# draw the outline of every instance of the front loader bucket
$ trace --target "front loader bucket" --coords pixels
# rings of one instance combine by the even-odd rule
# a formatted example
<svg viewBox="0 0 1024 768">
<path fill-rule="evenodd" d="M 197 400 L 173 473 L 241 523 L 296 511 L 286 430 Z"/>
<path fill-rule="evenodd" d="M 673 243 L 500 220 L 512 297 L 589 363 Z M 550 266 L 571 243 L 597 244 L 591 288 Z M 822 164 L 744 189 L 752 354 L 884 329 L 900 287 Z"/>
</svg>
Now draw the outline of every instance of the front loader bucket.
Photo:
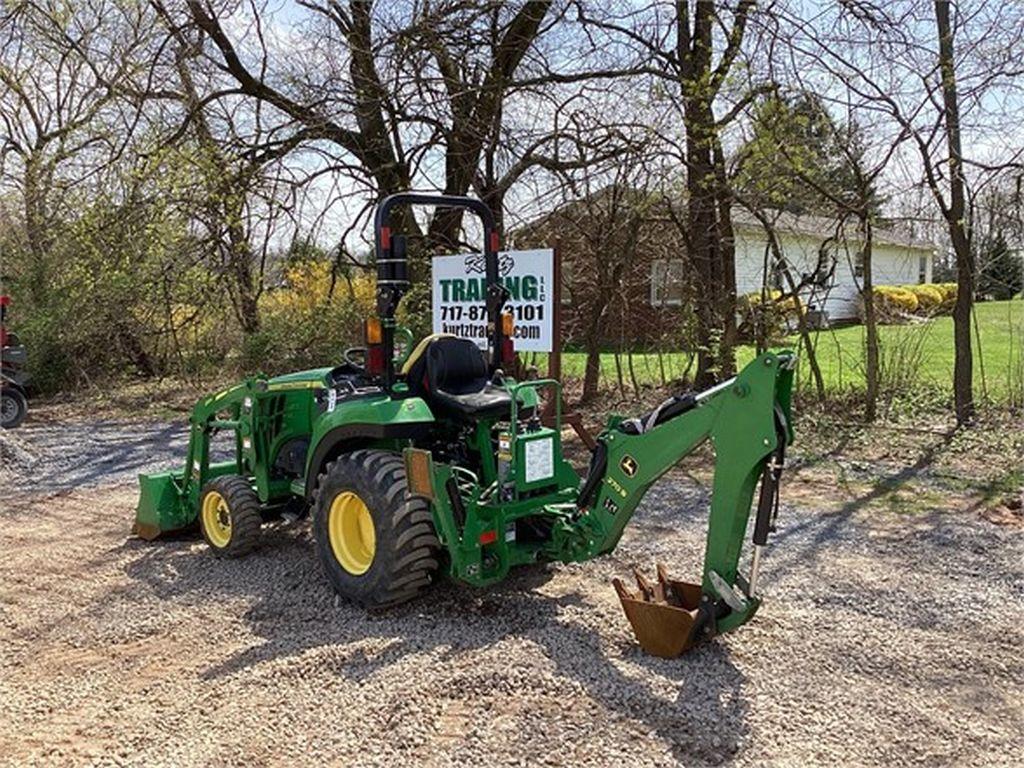
<svg viewBox="0 0 1024 768">
<path fill-rule="evenodd" d="M 647 653 L 664 658 L 674 658 L 686 651 L 694 644 L 698 634 L 697 620 L 702 591 L 700 585 L 669 579 L 663 565 L 657 564 L 658 582 L 652 585 L 635 569 L 634 573 L 639 591 L 634 593 L 627 589 L 619 578 L 613 579 L 613 584 L 628 619 L 641 646 Z"/>
<path fill-rule="evenodd" d="M 183 528 L 189 525 L 195 516 L 190 514 L 181 492 L 182 473 L 165 472 L 151 475 L 143 474 L 139 476 L 140 492 L 133 529 L 133 533 L 146 540 L 152 540 L 165 533 Z"/>
</svg>

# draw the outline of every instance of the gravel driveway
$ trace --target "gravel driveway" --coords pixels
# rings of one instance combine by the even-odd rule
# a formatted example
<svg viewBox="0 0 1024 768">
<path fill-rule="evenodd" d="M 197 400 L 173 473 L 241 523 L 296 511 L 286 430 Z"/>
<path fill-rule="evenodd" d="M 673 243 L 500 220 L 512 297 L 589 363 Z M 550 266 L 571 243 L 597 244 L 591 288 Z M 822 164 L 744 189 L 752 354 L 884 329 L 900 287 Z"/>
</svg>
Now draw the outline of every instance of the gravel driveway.
<svg viewBox="0 0 1024 768">
<path fill-rule="evenodd" d="M 608 581 L 633 565 L 663 561 L 680 577 L 696 574 L 702 549 L 707 494 L 683 473 L 672 473 L 652 491 L 614 556 L 585 564 L 522 571 L 499 588 L 479 592 L 442 582 L 423 600 L 376 617 L 336 600 L 319 571 L 307 526 L 268 528 L 260 551 L 240 561 L 216 561 L 195 538 L 147 544 L 129 537 L 137 471 L 181 459 L 181 429 L 108 423 L 74 428 L 37 426 L 18 434 L 18 446 L 35 465 L 22 472 L 6 447 L 0 544 L 0 765 L 247 765 L 259 764 L 409 765 L 1020 765 L 1024 746 L 1024 535 L 968 515 L 940 512 L 884 518 L 867 514 L 857 498 L 818 509 L 806 500 L 814 495 L 799 481 L 783 492 L 782 528 L 764 564 L 765 605 L 752 623 L 675 661 L 647 657 L 635 645 Z"/>
<path fill-rule="evenodd" d="M 188 441 L 187 423 L 184 419 L 179 423 L 169 424 L 117 421 L 71 422 L 58 425 L 52 422 L 30 420 L 20 429 L 0 432 L 0 480 L 5 491 L 20 494 L 45 493 L 135 481 L 138 474 L 182 465 Z"/>
</svg>

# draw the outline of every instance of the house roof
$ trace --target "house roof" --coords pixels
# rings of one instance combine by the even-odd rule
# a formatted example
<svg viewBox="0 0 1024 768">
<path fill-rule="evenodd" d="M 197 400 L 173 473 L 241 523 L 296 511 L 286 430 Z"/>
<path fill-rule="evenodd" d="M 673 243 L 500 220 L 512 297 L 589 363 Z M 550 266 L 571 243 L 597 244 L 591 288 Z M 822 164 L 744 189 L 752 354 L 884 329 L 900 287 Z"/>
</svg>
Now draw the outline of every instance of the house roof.
<svg viewBox="0 0 1024 768">
<path fill-rule="evenodd" d="M 810 214 L 798 214 L 782 211 L 768 211 L 768 216 L 777 230 L 784 233 L 799 234 L 813 237 L 826 238 L 835 234 L 837 222 L 835 218 Z M 875 226 L 873 230 L 874 241 L 878 244 L 899 246 L 908 248 L 934 251 L 939 248 L 935 243 L 915 237 L 908 233 L 889 227 Z M 734 228 L 752 231 L 759 235 L 763 234 L 763 225 L 750 211 L 734 205 L 731 214 Z M 847 235 L 851 234 L 848 226 Z"/>
<path fill-rule="evenodd" d="M 834 235 L 838 221 L 835 217 L 807 214 L 799 214 L 778 210 L 765 210 L 778 232 L 803 235 L 824 240 Z M 882 245 L 891 245 L 918 250 L 938 251 L 941 247 L 931 241 L 916 237 L 906 229 L 876 223 L 873 229 L 874 243 Z M 556 216 L 570 214 L 583 205 L 582 200 L 570 200 L 509 233 L 513 237 L 525 231 L 538 229 L 546 225 Z M 747 231 L 758 236 L 764 236 L 764 229 L 759 219 L 739 204 L 734 204 L 731 209 L 731 219 L 735 229 Z M 845 233 L 848 238 L 856 240 L 855 228 L 851 222 L 846 225 Z M 595 200 L 608 195 L 611 185 L 596 192 Z"/>
</svg>

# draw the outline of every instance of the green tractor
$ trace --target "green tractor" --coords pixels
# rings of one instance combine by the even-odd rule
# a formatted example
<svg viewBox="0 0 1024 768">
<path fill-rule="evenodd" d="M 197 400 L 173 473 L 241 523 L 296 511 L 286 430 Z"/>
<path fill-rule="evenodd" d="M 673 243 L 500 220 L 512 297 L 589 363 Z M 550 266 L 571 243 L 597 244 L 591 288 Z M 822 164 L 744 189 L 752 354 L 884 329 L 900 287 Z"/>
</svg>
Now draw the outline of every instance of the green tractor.
<svg viewBox="0 0 1024 768">
<path fill-rule="evenodd" d="M 675 396 L 638 418 L 609 417 L 583 479 L 562 456 L 561 383 L 550 379 L 515 380 L 508 374 L 514 363 L 512 315 L 504 312 L 509 293 L 499 276 L 499 239 L 490 210 L 477 199 L 405 192 L 385 198 L 375 213 L 378 317 L 365 321 L 365 347 L 346 351 L 342 365 L 270 378 L 258 376 L 199 400 L 191 415 L 188 453 L 184 470 L 143 476 L 134 531 L 145 539 L 197 525 L 215 555 L 242 556 L 257 546 L 262 523 L 275 515 L 311 515 L 316 546 L 326 577 L 339 595 L 374 610 L 417 597 L 443 574 L 478 588 L 503 580 L 514 567 L 549 561 L 570 563 L 612 552 L 647 490 L 657 479 L 707 439 L 713 442 L 716 462 L 703 573 L 699 583 L 674 582 L 659 566 L 657 583 L 648 583 L 638 572 L 636 593 L 615 580 L 615 587 L 642 647 L 661 656 L 676 656 L 695 642 L 746 623 L 759 607 L 757 584 L 762 550 L 774 525 L 784 448 L 791 442 L 790 395 L 795 356 L 789 352 L 762 353 L 737 376 L 706 391 Z M 468 209 L 482 219 L 487 350 L 467 339 L 435 334 L 417 342 L 394 320 L 398 303 L 409 287 L 405 237 L 390 230 L 390 214 L 398 207 L 417 205 Z M 752 561 L 746 578 L 739 572 L 739 561 L 759 479 L 760 492 L 753 530 Z M 232 460 L 211 461 L 211 437 L 221 430 L 234 435 Z M 542 420 L 542 401 L 556 405 Z"/>
</svg>

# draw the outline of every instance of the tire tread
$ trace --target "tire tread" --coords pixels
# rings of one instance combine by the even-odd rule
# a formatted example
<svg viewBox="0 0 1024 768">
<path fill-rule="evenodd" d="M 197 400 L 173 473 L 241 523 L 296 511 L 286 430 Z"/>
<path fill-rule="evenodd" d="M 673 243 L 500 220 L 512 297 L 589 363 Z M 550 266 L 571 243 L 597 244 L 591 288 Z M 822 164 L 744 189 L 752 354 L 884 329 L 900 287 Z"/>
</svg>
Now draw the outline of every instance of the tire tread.
<svg viewBox="0 0 1024 768">
<path fill-rule="evenodd" d="M 231 537 L 227 546 L 220 548 L 210 545 L 216 555 L 231 558 L 242 557 L 255 549 L 259 542 L 262 519 L 260 501 L 249 480 L 239 475 L 223 475 L 208 482 L 204 488 L 202 497 L 210 490 L 216 490 L 221 494 L 227 503 L 231 519 Z"/>
<path fill-rule="evenodd" d="M 326 486 L 336 478 L 344 478 L 350 483 L 358 476 L 377 490 L 387 508 L 373 511 L 376 522 L 388 521 L 394 532 L 392 550 L 378 554 L 386 557 L 387 572 L 378 588 L 365 595 L 346 595 L 341 586 L 331 579 L 336 589 L 346 597 L 352 597 L 369 609 L 379 609 L 393 606 L 417 597 L 432 583 L 439 566 L 440 543 L 433 527 L 433 519 L 426 501 L 408 495 L 404 461 L 396 454 L 383 450 L 361 449 L 342 456 L 327 464 L 318 478 L 313 494 L 313 503 L 319 517 L 327 515 L 327 500 L 323 498 Z M 322 559 L 329 555 L 330 544 L 322 541 L 318 526 L 318 543 Z M 378 535 L 378 546 L 383 538 Z"/>
</svg>

